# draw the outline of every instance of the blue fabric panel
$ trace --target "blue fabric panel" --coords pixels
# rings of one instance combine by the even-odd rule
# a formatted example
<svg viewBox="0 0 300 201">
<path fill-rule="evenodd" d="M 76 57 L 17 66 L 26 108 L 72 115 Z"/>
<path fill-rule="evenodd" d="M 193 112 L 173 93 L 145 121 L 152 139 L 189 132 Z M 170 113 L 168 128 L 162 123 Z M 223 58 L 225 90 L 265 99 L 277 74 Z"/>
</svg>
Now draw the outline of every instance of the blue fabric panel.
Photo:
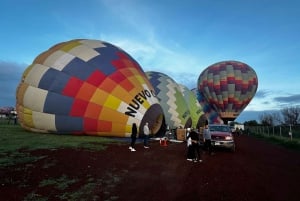
<svg viewBox="0 0 300 201">
<path fill-rule="evenodd" d="M 63 70 L 65 73 L 78 78 L 82 80 L 86 80 L 91 74 L 95 69 L 96 68 L 78 58 L 74 58 L 71 62 L 67 64 Z"/>
<path fill-rule="evenodd" d="M 66 116 L 56 115 L 55 118 L 55 122 L 58 134 L 59 133 L 63 133 L 82 132 L 83 130 L 83 121 L 82 117 L 76 117 Z"/>
<path fill-rule="evenodd" d="M 117 48 L 113 46 L 106 43 L 104 44 L 108 46 L 107 47 L 99 48 L 95 48 L 95 51 L 99 52 L 100 55 L 99 55 L 88 61 L 89 64 L 94 66 L 106 75 L 109 75 L 115 72 L 116 70 L 116 68 L 112 65 L 112 61 L 114 60 L 118 60 L 119 58 L 117 54 L 117 53 L 121 51 Z"/>
<path fill-rule="evenodd" d="M 71 77 L 71 76 L 66 74 L 62 72 L 60 72 L 55 78 L 52 82 L 51 85 L 48 90 L 52 92 L 55 92 L 61 94 L 66 85 Z"/>
<path fill-rule="evenodd" d="M 64 96 L 56 93 L 50 92 L 49 92 L 47 96 L 45 101 L 44 108 L 43 112 L 52 114 L 65 115 L 69 115 L 73 102 L 74 99 L 70 97 Z"/>
<path fill-rule="evenodd" d="M 49 68 L 41 79 L 39 83 L 38 88 L 45 89 L 45 90 L 49 90 L 49 88 L 54 79 L 58 76 L 61 72 L 55 69 L 51 68 Z"/>
</svg>

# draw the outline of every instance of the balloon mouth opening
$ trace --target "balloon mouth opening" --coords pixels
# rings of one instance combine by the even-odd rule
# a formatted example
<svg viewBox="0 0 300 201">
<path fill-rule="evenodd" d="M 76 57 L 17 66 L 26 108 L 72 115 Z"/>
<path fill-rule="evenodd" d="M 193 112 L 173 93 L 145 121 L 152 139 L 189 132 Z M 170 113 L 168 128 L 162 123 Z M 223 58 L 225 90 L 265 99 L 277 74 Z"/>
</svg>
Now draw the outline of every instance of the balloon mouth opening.
<svg viewBox="0 0 300 201">
<path fill-rule="evenodd" d="M 158 104 L 154 104 L 147 110 L 141 122 L 140 128 L 140 132 L 138 133 L 143 133 L 143 127 L 147 121 L 149 125 L 149 127 L 150 131 L 151 129 L 151 134 L 155 135 L 156 134 L 157 134 L 161 127 L 163 122 L 163 111 L 160 105 Z"/>
<path fill-rule="evenodd" d="M 192 126 L 192 119 L 189 117 L 185 124 L 184 128 L 191 128 Z"/>
<path fill-rule="evenodd" d="M 199 118 L 196 126 L 198 130 L 200 127 L 204 127 L 207 121 L 207 119 L 205 115 L 206 114 L 204 114 L 199 117 L 201 118 Z"/>
<path fill-rule="evenodd" d="M 224 124 L 228 124 L 230 122 L 235 120 L 235 118 L 225 118 L 223 117 L 222 119 Z"/>
</svg>

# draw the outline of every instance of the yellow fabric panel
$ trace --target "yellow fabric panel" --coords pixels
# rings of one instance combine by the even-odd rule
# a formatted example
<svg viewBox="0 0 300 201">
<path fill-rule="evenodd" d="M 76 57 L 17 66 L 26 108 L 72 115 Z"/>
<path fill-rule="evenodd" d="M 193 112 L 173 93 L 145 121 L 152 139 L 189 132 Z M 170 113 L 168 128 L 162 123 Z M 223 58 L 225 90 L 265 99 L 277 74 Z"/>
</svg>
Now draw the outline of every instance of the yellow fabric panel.
<svg viewBox="0 0 300 201">
<path fill-rule="evenodd" d="M 110 94 L 104 104 L 104 107 L 107 107 L 115 110 L 118 109 L 119 105 L 120 105 L 121 101 L 120 99 L 114 96 L 111 95 Z"/>
<path fill-rule="evenodd" d="M 133 77 L 129 77 L 128 80 L 130 80 L 131 83 L 135 86 L 130 92 L 130 93 L 134 93 L 139 92 L 144 89 L 142 87 L 142 86 L 136 76 L 131 76 Z"/>
<path fill-rule="evenodd" d="M 117 95 L 123 99 L 121 100 L 127 103 L 130 103 L 133 98 L 134 97 L 127 94 L 129 93 L 125 90 L 124 89 L 124 88 L 120 86 L 116 86 L 112 92 L 112 94 L 113 94 Z"/>
<path fill-rule="evenodd" d="M 99 117 L 99 119 L 103 120 L 107 120 L 109 121 L 113 120 L 113 122 L 118 122 L 124 124 L 126 124 L 128 117 L 128 116 L 113 109 L 103 107 Z"/>
<path fill-rule="evenodd" d="M 25 125 L 31 128 L 35 127 L 33 122 L 32 115 L 32 111 L 29 109 L 27 108 L 25 108 L 23 109 L 24 113 L 23 111 L 24 119 L 23 117 L 24 123 Z"/>
<path fill-rule="evenodd" d="M 90 100 L 90 102 L 91 102 L 95 103 L 99 105 L 103 105 L 104 101 L 105 102 L 109 95 L 108 93 L 102 90 L 98 89 L 96 89 L 95 93 L 93 95 Z"/>
<path fill-rule="evenodd" d="M 119 124 L 121 123 L 114 123 L 112 126 L 112 131 L 115 132 L 119 132 L 124 134 L 122 136 L 124 136 L 125 131 L 126 133 L 126 127 L 123 123 Z"/>
<path fill-rule="evenodd" d="M 74 48 L 81 45 L 80 41 L 76 40 L 72 41 L 70 41 L 66 44 L 62 44 L 63 46 L 59 48 L 62 50 L 66 52 L 68 52 Z"/>
<path fill-rule="evenodd" d="M 136 76 L 136 77 L 140 84 L 144 84 L 145 82 L 145 78 L 139 75 Z"/>
</svg>

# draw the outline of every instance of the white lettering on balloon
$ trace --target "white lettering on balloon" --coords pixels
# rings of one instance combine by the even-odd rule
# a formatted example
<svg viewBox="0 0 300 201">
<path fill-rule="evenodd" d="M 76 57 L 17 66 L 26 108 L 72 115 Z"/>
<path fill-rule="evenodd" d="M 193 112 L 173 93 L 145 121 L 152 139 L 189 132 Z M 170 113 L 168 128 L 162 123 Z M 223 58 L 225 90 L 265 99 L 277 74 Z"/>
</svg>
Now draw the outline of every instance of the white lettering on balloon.
<svg viewBox="0 0 300 201">
<path fill-rule="evenodd" d="M 140 105 L 141 105 L 149 98 L 151 98 L 151 96 L 155 97 L 155 94 L 153 90 L 149 91 L 150 90 L 144 90 L 135 95 L 135 96 L 131 101 L 131 102 L 127 108 L 127 112 L 126 110 L 125 114 L 132 117 L 135 117 L 135 115 L 137 112 L 138 109 L 139 111 Z"/>
</svg>

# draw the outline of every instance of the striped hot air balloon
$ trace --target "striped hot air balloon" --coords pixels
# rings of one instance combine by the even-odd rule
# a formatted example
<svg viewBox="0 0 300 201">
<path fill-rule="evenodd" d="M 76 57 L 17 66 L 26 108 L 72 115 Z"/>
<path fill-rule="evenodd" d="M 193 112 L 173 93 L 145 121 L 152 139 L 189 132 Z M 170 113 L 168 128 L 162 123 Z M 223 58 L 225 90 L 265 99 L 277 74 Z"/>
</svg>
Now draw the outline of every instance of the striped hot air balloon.
<svg viewBox="0 0 300 201">
<path fill-rule="evenodd" d="M 255 71 L 251 67 L 244 63 L 237 61 L 223 61 L 214 64 L 206 68 L 200 75 L 198 79 L 198 88 L 199 92 L 203 94 L 204 97 L 213 109 L 217 111 L 220 116 L 223 120 L 225 124 L 229 121 L 233 121 L 244 109 L 249 103 L 254 96 L 257 90 L 258 86 L 258 79 Z"/>
<path fill-rule="evenodd" d="M 163 73 L 152 71 L 147 71 L 146 74 L 154 88 L 165 116 L 165 123 L 172 129 L 179 128 L 177 127 L 187 128 L 192 126 L 192 121 L 190 113 L 188 106 L 185 101 L 183 95 L 179 86 L 172 78 L 167 75 Z"/>
<path fill-rule="evenodd" d="M 197 99 L 196 95 L 190 90 L 185 86 L 181 84 L 179 84 L 179 86 L 180 88 L 186 103 L 189 109 L 191 118 L 192 120 L 192 127 L 197 128 L 198 128 L 201 126 L 204 113 L 202 108 L 200 104 Z"/>
<path fill-rule="evenodd" d="M 16 104 L 20 122 L 22 127 L 28 130 L 40 132 L 110 136 L 126 137 L 130 135 L 132 123 L 136 123 L 141 131 L 145 122 L 148 122 L 150 127 L 154 133 L 160 129 L 163 118 L 163 112 L 154 92 L 153 88 L 139 64 L 129 55 L 121 49 L 107 42 L 96 40 L 78 39 L 60 43 L 52 47 L 38 56 L 28 68 L 24 72 L 16 94 L 17 103 Z"/>
</svg>

